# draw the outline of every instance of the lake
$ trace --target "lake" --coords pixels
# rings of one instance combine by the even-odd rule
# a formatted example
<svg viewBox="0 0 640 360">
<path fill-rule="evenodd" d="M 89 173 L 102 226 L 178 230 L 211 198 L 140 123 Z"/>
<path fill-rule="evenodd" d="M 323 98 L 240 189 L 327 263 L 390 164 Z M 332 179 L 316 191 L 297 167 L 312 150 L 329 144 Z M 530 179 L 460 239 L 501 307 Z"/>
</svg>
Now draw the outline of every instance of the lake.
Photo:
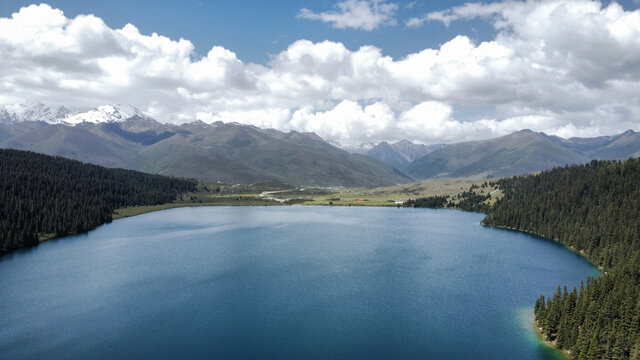
<svg viewBox="0 0 640 360">
<path fill-rule="evenodd" d="M 555 359 L 558 355 L 538 341 L 532 321 L 534 302 L 540 294 L 551 295 L 559 284 L 579 287 L 580 281 L 600 273 L 583 258 L 553 242 L 522 233 L 480 226 L 483 214 L 433 209 L 292 206 L 288 207 L 208 207 L 172 209 L 114 221 L 88 233 L 46 242 L 35 248 L 15 252 L 0 258 L 0 354 L 3 359 L 45 358 L 50 359 L 192 358 L 365 359 Z"/>
</svg>

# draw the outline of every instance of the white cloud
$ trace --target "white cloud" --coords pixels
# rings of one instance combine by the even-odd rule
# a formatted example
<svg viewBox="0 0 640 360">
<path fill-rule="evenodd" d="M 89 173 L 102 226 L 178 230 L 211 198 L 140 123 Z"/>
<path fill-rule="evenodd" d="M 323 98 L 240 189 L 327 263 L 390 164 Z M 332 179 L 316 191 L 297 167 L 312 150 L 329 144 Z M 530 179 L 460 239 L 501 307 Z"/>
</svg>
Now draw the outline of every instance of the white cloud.
<svg viewBox="0 0 640 360">
<path fill-rule="evenodd" d="M 311 10 L 305 8 L 301 9 L 297 16 L 302 19 L 317 20 L 327 23 L 331 23 L 333 27 L 341 29 L 350 28 L 370 31 L 384 25 L 395 25 L 396 23 L 394 16 L 399 6 L 393 3 L 386 3 L 385 0 L 346 0 L 335 4 L 336 10 L 317 13 Z"/>
<path fill-rule="evenodd" d="M 433 49 L 428 48 L 399 59 L 384 55 L 382 50 L 372 45 L 350 50 L 340 42 L 297 40 L 264 65 L 243 62 L 230 50 L 216 45 L 204 56 L 196 55 L 193 43 L 184 39 L 175 40 L 156 34 L 144 35 L 132 24 L 112 30 L 100 18 L 90 15 L 66 18 L 61 11 L 45 5 L 25 7 L 11 17 L 0 19 L 0 105 L 30 100 L 65 105 L 80 111 L 106 103 L 131 103 L 159 121 L 177 123 L 201 119 L 205 121 L 233 121 L 284 130 L 313 131 L 326 138 L 348 143 L 407 139 L 425 142 L 448 142 L 492 137 L 525 128 L 563 136 L 606 135 L 632 128 L 640 129 L 640 10 L 624 11 L 616 2 L 603 7 L 599 2 L 560 0 L 466 5 L 441 12 L 449 21 L 477 17 L 488 18 L 498 31 L 493 40 L 477 43 L 466 36 L 458 36 Z M 491 108 L 484 113 L 466 117 L 457 111 L 464 107 Z"/>
<path fill-rule="evenodd" d="M 413 9 L 416 5 L 419 2 L 415 1 L 412 1 L 408 3 L 403 7 L 406 9 Z"/>
<path fill-rule="evenodd" d="M 420 26 L 427 21 L 439 21 L 448 27 L 452 21 L 467 20 L 474 18 L 481 17 L 487 18 L 499 14 L 503 11 L 507 10 L 524 3 L 509 1 L 497 2 L 485 4 L 483 3 L 467 3 L 463 5 L 454 7 L 443 11 L 438 11 L 425 14 L 423 17 L 411 18 L 405 24 L 410 27 L 415 27 Z"/>
</svg>

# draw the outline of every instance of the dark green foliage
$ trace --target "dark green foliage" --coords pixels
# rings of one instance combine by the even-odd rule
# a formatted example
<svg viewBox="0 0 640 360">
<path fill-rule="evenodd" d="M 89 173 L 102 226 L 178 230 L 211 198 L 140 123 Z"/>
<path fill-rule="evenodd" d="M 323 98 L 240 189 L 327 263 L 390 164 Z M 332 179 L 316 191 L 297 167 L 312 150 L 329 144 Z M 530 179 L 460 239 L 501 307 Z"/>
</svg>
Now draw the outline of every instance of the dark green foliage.
<svg viewBox="0 0 640 360">
<path fill-rule="evenodd" d="M 411 207 L 435 208 L 444 208 L 447 204 L 447 196 L 430 196 L 432 197 L 420 198 L 414 200 L 410 199 L 405 203 L 406 206 Z"/>
<path fill-rule="evenodd" d="M 572 359 L 626 359 L 639 357 L 640 331 L 640 159 L 630 159 L 624 162 L 614 161 L 594 161 L 584 165 L 553 169 L 537 175 L 519 176 L 496 182 L 504 192 L 504 197 L 494 205 L 483 222 L 489 225 L 516 228 L 557 240 L 577 251 L 581 252 L 607 273 L 601 277 L 588 279 L 586 285 L 570 292 L 559 287 L 551 299 L 539 298 L 534 308 L 536 320 L 546 338 L 562 349 L 569 350 Z"/>
<path fill-rule="evenodd" d="M 409 199 L 404 205 L 410 207 L 435 208 L 445 208 L 443 207 L 479 212 L 489 212 L 490 206 L 485 202 L 490 198 L 489 194 L 482 195 L 475 192 L 472 190 L 480 188 L 474 184 L 469 191 L 462 192 L 457 196 L 458 202 L 456 203 L 449 201 L 447 196 L 432 196 L 413 200 Z"/>
<path fill-rule="evenodd" d="M 482 212 L 486 213 L 490 211 L 490 206 L 484 202 L 491 197 L 489 193 L 484 195 L 475 193 L 472 189 L 470 191 L 462 193 L 459 197 L 460 201 L 453 206 L 456 208 L 468 211 Z"/>
<path fill-rule="evenodd" d="M 19 150 L 0 150 L 0 254 L 19 248 L 38 245 L 40 235 L 59 236 L 87 231 L 112 220 L 112 214 L 115 209 L 127 206 L 162 204 L 173 201 L 179 193 L 196 190 L 196 181 L 172 178 L 119 169 L 109 169 L 76 161 Z"/>
</svg>

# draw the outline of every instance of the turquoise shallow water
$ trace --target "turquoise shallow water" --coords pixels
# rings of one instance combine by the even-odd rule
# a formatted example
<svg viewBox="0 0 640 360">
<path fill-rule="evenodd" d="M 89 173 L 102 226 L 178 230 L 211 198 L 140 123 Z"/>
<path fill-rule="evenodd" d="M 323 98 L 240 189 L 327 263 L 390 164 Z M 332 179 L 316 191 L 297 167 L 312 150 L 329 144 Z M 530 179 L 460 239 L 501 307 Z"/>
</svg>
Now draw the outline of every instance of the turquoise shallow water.
<svg viewBox="0 0 640 360">
<path fill-rule="evenodd" d="M 445 210 L 378 208 L 298 207 L 209 207 L 173 209 L 115 221 L 91 232 L 47 242 L 36 248 L 12 253 L 0 259 L 0 353 L 3 359 L 45 358 L 76 359 L 166 358 L 319 359 L 351 358 L 372 359 L 550 359 L 555 355 L 537 341 L 529 312 L 540 293 L 551 294 L 559 283 L 573 286 L 598 273 L 586 260 L 550 241 L 517 232 L 481 227 L 482 214 Z"/>
</svg>

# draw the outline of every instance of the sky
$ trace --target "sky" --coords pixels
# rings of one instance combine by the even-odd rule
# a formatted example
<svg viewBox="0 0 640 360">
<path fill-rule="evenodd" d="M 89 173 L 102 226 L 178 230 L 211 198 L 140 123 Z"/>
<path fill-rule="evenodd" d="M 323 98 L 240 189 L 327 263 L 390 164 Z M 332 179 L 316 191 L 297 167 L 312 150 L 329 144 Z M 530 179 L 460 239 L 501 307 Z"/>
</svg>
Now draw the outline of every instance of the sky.
<svg viewBox="0 0 640 360">
<path fill-rule="evenodd" d="M 234 122 L 287 131 L 313 132 L 344 145 L 405 139 L 423 143 L 445 143 L 493 138 L 526 128 L 562 137 L 611 135 L 629 129 L 640 130 L 640 0 L 611 2 L 565 0 L 472 2 L 456 1 L 334 0 L 308 1 L 121 1 L 60 0 L 34 4 L 17 0 L 0 1 L 0 105 L 37 102 L 83 111 L 108 103 L 131 104 L 160 122 L 181 123 L 196 120 Z"/>
</svg>

